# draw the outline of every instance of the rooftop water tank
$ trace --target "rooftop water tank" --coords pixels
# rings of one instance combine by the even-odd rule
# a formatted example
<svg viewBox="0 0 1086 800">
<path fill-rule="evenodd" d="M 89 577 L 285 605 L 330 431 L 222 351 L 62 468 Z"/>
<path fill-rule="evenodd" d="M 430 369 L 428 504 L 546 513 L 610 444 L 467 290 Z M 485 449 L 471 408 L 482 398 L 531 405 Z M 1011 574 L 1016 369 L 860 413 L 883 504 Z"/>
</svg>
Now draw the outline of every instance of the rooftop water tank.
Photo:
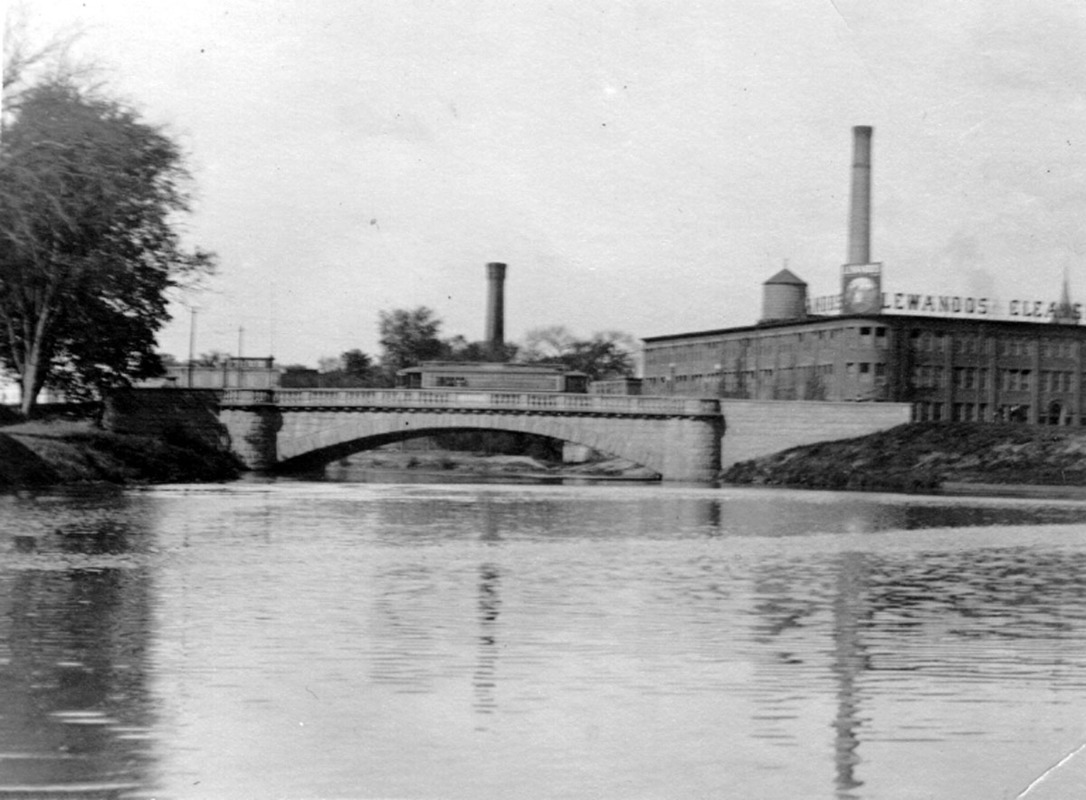
<svg viewBox="0 0 1086 800">
<path fill-rule="evenodd" d="M 807 309 L 807 284 L 786 267 L 763 283 L 763 308 L 761 322 L 770 322 L 802 319 L 806 317 Z"/>
</svg>

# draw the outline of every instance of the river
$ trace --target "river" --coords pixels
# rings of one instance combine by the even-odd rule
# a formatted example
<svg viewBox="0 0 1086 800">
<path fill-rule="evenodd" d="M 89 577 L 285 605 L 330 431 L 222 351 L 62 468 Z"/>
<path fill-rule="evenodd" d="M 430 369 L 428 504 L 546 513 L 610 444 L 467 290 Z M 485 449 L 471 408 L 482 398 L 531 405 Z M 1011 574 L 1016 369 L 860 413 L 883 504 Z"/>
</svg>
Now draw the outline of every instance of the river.
<svg viewBox="0 0 1086 800">
<path fill-rule="evenodd" d="M 387 476 L 341 475 L 339 480 L 251 480 L 230 484 L 0 493 L 0 797 L 159 798 L 829 798 L 833 800 L 1042 798 L 1075 775 L 1086 739 L 1086 504 L 1075 501 L 853 494 L 641 484 L 403 483 Z"/>
</svg>

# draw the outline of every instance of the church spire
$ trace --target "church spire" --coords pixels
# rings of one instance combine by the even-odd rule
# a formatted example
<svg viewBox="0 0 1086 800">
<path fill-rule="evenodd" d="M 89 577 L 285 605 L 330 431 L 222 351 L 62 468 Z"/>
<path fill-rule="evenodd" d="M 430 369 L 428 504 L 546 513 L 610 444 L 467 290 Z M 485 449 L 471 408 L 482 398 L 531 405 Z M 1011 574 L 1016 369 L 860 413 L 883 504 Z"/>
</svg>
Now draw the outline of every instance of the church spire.
<svg viewBox="0 0 1086 800">
<path fill-rule="evenodd" d="M 1080 315 L 1071 301 L 1070 296 L 1068 270 L 1065 264 L 1061 295 L 1060 300 L 1052 317 L 1052 322 L 1058 324 L 1078 324 Z"/>
</svg>

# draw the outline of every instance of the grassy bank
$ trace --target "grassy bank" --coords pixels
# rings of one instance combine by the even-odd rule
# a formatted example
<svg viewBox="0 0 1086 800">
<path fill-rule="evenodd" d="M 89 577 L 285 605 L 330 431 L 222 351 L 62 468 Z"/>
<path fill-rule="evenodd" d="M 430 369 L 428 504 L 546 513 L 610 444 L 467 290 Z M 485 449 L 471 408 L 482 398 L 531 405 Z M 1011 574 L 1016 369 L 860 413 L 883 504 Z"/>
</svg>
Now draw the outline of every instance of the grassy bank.
<svg viewBox="0 0 1086 800">
<path fill-rule="evenodd" d="M 901 491 L 933 491 L 950 484 L 1086 486 L 1086 432 L 1080 429 L 1036 427 L 1010 424 L 967 423 L 913 423 L 859 438 L 808 445 L 732 466 L 722 477 L 728 483 L 792 486 L 827 489 L 861 489 Z"/>
<path fill-rule="evenodd" d="M 98 429 L 90 421 L 32 421 L 0 427 L 0 487 L 34 486 L 86 482 L 136 483 L 190 482 L 231 479 L 238 474 L 238 465 L 232 457 L 188 441 L 165 441 L 148 437 L 119 435 Z"/>
</svg>

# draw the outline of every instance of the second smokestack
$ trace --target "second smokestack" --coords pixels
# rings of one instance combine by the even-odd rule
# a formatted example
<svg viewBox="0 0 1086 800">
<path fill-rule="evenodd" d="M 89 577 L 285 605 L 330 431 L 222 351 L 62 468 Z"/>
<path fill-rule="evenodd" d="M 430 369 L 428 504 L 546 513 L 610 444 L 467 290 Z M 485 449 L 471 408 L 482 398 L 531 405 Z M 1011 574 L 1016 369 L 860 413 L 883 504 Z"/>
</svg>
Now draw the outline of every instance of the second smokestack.
<svg viewBox="0 0 1086 800">
<path fill-rule="evenodd" d="M 853 130 L 853 157 L 852 161 L 848 260 L 849 264 L 870 264 L 871 226 L 871 153 L 873 129 L 869 126 L 855 126 Z"/>
<path fill-rule="evenodd" d="M 499 356 L 504 348 L 504 284 L 507 264 L 492 261 L 486 265 L 488 281 L 488 297 L 485 338 L 491 352 L 495 356 Z"/>
</svg>

